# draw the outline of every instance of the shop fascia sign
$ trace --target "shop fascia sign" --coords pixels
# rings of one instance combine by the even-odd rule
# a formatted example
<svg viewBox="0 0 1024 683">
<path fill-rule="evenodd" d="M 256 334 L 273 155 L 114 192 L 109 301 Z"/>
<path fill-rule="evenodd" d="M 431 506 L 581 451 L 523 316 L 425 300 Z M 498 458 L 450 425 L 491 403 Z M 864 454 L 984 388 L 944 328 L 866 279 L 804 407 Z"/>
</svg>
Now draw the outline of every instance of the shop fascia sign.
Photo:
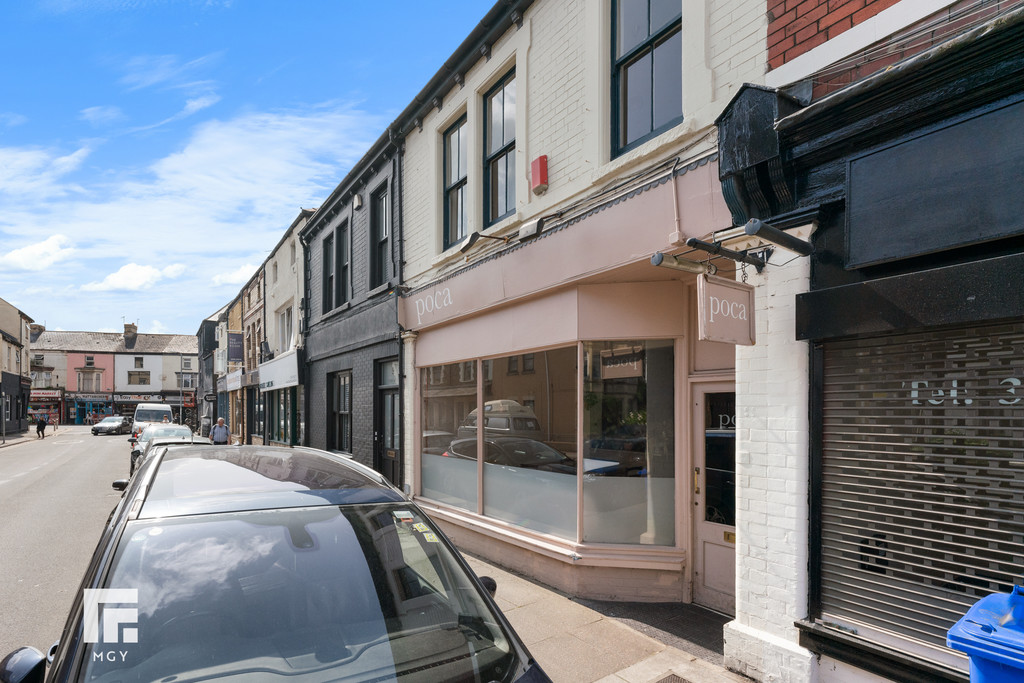
<svg viewBox="0 0 1024 683">
<path fill-rule="evenodd" d="M 298 357 L 296 351 L 290 351 L 260 365 L 259 370 L 260 383 L 259 387 L 261 391 L 269 391 L 298 385 Z"/>
<path fill-rule="evenodd" d="M 224 377 L 225 387 L 225 391 L 235 391 L 241 389 L 243 370 L 238 370 L 228 374 Z"/>
<path fill-rule="evenodd" d="M 61 390 L 40 390 L 32 389 L 30 396 L 30 400 L 59 399 L 61 398 Z"/>
<path fill-rule="evenodd" d="M 702 341 L 710 341 L 742 345 L 755 345 L 754 300 L 754 286 L 749 284 L 705 274 L 697 277 L 698 303 L 698 338 Z"/>
<path fill-rule="evenodd" d="M 79 401 L 110 401 L 113 397 L 109 394 L 100 394 L 80 393 L 71 395 L 73 398 Z"/>
<path fill-rule="evenodd" d="M 114 399 L 119 402 L 163 402 L 163 396 L 159 394 L 154 395 L 115 395 Z"/>
</svg>

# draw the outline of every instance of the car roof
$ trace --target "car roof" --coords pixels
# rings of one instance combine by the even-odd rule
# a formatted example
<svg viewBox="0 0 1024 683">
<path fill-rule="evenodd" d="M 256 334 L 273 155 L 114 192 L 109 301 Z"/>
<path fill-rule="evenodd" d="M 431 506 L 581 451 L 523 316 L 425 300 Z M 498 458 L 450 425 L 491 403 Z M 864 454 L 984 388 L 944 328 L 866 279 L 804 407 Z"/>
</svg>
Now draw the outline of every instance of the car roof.
<svg viewBox="0 0 1024 683">
<path fill-rule="evenodd" d="M 348 458 L 309 448 L 287 448 L 271 446 L 213 446 L 169 445 L 154 464 L 155 472 L 144 487 L 140 487 L 140 497 L 144 497 L 137 518 L 144 519 L 190 515 L 317 506 L 409 501 L 378 473 Z"/>
</svg>

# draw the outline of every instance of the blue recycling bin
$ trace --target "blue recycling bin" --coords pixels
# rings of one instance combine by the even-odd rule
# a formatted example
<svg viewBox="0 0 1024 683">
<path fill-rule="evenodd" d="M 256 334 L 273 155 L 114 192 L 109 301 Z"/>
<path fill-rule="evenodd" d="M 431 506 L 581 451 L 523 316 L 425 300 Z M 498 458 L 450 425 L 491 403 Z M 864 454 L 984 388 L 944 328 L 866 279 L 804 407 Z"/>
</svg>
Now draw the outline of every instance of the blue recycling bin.
<svg viewBox="0 0 1024 683">
<path fill-rule="evenodd" d="M 970 659 L 970 683 L 1004 683 L 1024 680 L 1024 586 L 1015 586 L 1011 593 L 992 594 L 981 599 L 947 632 L 947 646 L 967 654 Z"/>
</svg>

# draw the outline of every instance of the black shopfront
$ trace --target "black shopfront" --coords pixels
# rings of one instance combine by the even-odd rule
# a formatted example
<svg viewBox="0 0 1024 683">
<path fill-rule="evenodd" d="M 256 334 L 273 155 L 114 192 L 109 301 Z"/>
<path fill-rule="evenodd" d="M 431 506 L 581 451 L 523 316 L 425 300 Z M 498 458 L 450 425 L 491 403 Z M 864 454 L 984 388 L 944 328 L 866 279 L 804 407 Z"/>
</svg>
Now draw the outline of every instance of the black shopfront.
<svg viewBox="0 0 1024 683">
<path fill-rule="evenodd" d="M 719 120 L 722 183 L 737 225 L 755 217 L 782 229 L 814 222 L 809 291 L 796 297 L 796 337 L 809 344 L 810 464 L 809 615 L 797 623 L 802 647 L 897 681 L 967 681 L 965 658 L 945 648 L 945 633 L 979 598 L 1021 582 L 1024 560 L 1024 240 L 1021 182 L 1024 170 L 1024 13 L 1020 9 L 806 106 L 778 91 L 746 85 Z"/>
</svg>

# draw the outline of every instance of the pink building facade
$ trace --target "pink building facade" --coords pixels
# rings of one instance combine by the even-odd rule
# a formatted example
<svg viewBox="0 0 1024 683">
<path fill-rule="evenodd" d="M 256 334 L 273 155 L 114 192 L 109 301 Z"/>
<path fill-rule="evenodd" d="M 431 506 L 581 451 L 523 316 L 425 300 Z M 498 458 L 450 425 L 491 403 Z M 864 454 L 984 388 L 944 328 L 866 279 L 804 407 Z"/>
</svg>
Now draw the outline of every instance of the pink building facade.
<svg viewBox="0 0 1024 683">
<path fill-rule="evenodd" d="M 65 421 L 76 424 L 89 424 L 97 418 L 113 414 L 114 366 L 114 354 L 106 353 L 91 354 L 79 352 L 69 352 L 67 358 L 67 384 Z"/>
</svg>

